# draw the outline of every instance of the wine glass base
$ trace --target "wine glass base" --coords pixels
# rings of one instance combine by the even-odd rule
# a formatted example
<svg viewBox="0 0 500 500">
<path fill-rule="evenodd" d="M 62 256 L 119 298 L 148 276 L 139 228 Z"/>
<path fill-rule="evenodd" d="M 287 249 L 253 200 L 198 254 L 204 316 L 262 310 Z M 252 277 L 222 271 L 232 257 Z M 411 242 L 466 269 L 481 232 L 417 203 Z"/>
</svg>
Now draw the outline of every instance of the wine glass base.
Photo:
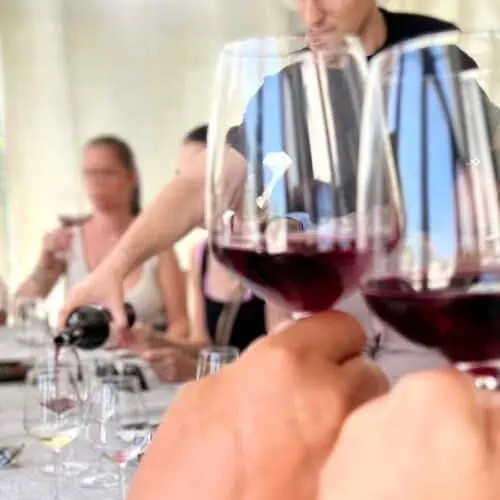
<svg viewBox="0 0 500 500">
<path fill-rule="evenodd" d="M 105 488 L 112 488 L 117 487 L 119 482 L 119 478 L 118 474 L 111 472 L 103 472 L 84 478 L 81 482 L 81 486 L 85 488 L 96 488 L 100 489 Z"/>
<path fill-rule="evenodd" d="M 473 377 L 475 385 L 479 390 L 494 391 L 498 391 L 500 388 L 500 361 L 487 361 L 485 362 L 464 362 L 456 363 L 455 366 L 460 372 L 465 373 Z"/>
<path fill-rule="evenodd" d="M 61 465 L 61 469 L 60 473 L 62 477 L 72 477 L 77 476 L 88 470 L 90 466 L 86 464 L 82 463 L 74 462 L 65 462 Z M 42 472 L 47 475 L 51 476 L 55 475 L 56 471 L 55 467 L 51 464 L 47 464 L 42 468 Z"/>
</svg>

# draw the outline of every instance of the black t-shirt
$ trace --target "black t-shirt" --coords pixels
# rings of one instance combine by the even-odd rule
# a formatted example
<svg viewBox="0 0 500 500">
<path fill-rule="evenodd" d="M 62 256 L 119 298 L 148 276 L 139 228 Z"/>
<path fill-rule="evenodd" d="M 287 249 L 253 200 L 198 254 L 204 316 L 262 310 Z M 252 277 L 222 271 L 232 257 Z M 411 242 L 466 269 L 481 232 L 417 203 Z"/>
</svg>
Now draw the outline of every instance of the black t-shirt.
<svg viewBox="0 0 500 500">
<path fill-rule="evenodd" d="M 261 192 L 267 183 L 262 174 L 262 165 L 268 153 L 285 152 L 298 167 L 295 178 L 287 178 L 282 188 L 288 201 L 288 210 L 299 209 L 290 205 L 291 193 L 296 192 L 315 175 L 310 175 L 313 167 L 312 156 L 318 146 L 311 134 L 312 129 L 308 120 L 308 104 L 302 100 L 304 83 L 300 65 L 291 65 L 274 75 L 267 77 L 259 90 L 247 105 L 242 123 L 228 132 L 228 144 L 247 157 L 249 169 L 255 173 Z M 338 186 L 330 196 L 318 196 L 314 203 L 309 205 L 307 210 L 315 221 L 321 218 L 321 212 L 331 213 L 331 204 L 335 199 L 337 215 L 354 211 L 356 198 L 356 172 L 358 161 L 358 149 L 363 97 L 363 80 L 353 59 L 343 64 L 342 70 L 328 70 L 329 97 L 331 105 L 333 126 L 338 146 L 333 145 L 334 151 L 327 152 L 334 163 L 332 185 Z M 420 36 L 458 29 L 454 24 L 424 15 L 391 12 L 381 9 L 386 22 L 387 38 L 380 51 L 400 42 Z M 446 53 L 447 58 L 456 61 L 456 69 L 467 69 L 476 67 L 476 63 L 466 54 L 454 47 L 454 51 Z M 273 106 L 280 101 L 282 114 L 261 112 Z M 420 71 L 428 71 L 423 64 Z"/>
</svg>

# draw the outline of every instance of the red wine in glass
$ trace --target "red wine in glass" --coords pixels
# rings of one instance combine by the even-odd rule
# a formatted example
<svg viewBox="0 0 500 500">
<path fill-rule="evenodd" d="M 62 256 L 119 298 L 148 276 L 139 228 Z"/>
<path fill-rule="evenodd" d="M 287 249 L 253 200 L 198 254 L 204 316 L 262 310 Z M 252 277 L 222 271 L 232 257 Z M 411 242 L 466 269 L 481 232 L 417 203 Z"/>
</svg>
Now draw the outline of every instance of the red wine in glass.
<svg viewBox="0 0 500 500">
<path fill-rule="evenodd" d="M 369 248 L 364 250 L 358 249 L 354 240 L 337 241 L 324 238 L 313 242 L 296 238 L 288 242 L 286 251 L 275 253 L 235 246 L 221 246 L 214 240 L 212 246 L 214 254 L 222 263 L 249 284 L 255 292 L 275 303 L 295 311 L 314 312 L 329 309 L 338 299 L 352 291 L 358 284 L 361 278 L 371 263 L 372 252 Z"/>
<path fill-rule="evenodd" d="M 458 273 L 450 281 L 449 286 L 435 290 L 423 290 L 415 289 L 410 282 L 400 277 L 385 277 L 368 281 L 363 288 L 363 293 L 368 304 L 379 317 L 411 341 L 433 348 L 437 348 L 453 362 L 479 363 L 500 358 L 500 269 L 477 272 Z"/>
<path fill-rule="evenodd" d="M 74 215 L 64 214 L 59 215 L 59 221 L 62 226 L 66 228 L 78 227 L 84 224 L 91 218 L 91 214 L 86 213 L 82 214 L 78 214 Z"/>
</svg>

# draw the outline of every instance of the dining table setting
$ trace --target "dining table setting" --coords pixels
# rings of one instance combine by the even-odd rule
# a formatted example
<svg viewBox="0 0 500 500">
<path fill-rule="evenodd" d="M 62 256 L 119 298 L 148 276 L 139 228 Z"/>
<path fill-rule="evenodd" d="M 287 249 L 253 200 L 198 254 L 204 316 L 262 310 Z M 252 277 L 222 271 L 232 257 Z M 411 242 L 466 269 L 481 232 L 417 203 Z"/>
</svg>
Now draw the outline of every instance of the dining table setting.
<svg viewBox="0 0 500 500">
<path fill-rule="evenodd" d="M 59 435 L 48 437 L 40 431 L 39 420 L 47 426 L 47 418 L 59 410 L 37 402 L 37 394 L 49 392 L 46 377 L 50 371 L 37 372 L 36 366 L 50 364 L 54 349 L 50 338 L 43 332 L 12 325 L 0 328 L 0 498 L 21 500 L 54 499 L 76 500 L 117 498 L 120 486 L 124 487 L 121 495 L 125 494 L 127 483 L 137 467 L 141 455 L 149 442 L 154 431 L 178 390 L 179 384 L 160 383 L 151 370 L 137 360 L 135 374 L 140 373 L 141 381 L 137 383 L 137 395 L 130 391 L 117 392 L 119 397 L 109 398 L 105 389 L 109 389 L 114 378 L 123 386 L 126 376 L 122 378 L 121 369 L 136 360 L 130 355 L 122 352 L 99 350 L 90 352 L 66 353 L 62 362 L 78 369 L 78 373 L 85 369 L 90 373 L 90 387 L 87 391 L 81 413 L 75 414 L 78 418 L 78 426 L 65 426 Z M 140 403 L 143 419 L 141 439 L 137 441 L 137 432 L 123 438 L 129 444 L 126 460 L 115 460 L 107 447 L 118 446 L 116 441 L 107 443 L 102 437 L 102 426 L 98 426 L 98 432 L 94 437 L 91 430 L 93 421 L 89 416 L 95 408 L 100 410 L 116 400 L 116 407 L 112 410 L 118 415 L 121 393 L 128 398 L 134 394 Z M 63 396 L 62 368 L 58 376 L 57 389 Z M 116 480 L 117 462 L 123 473 L 123 484 Z M 60 469 L 55 469 L 54 459 L 60 453 Z M 70 443 L 58 450 L 57 439 Z M 68 413 L 64 407 L 63 418 L 69 422 Z M 107 428 L 108 434 L 112 434 L 115 429 Z M 130 443 L 137 445 L 130 449 Z M 57 452 L 51 457 L 51 450 Z M 43 386 L 43 391 L 37 390 Z"/>
</svg>

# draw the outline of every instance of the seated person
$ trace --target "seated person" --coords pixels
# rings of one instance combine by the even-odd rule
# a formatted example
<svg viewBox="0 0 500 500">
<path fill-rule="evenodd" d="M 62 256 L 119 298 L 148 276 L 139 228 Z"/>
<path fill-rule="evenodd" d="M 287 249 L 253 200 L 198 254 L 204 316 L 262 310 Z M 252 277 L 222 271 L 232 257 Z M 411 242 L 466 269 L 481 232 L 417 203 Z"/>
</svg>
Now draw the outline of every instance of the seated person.
<svg viewBox="0 0 500 500">
<path fill-rule="evenodd" d="M 20 297 L 46 297 L 60 278 L 65 277 L 68 290 L 94 270 L 113 248 L 140 212 L 139 180 L 134 154 L 128 144 L 115 136 L 99 136 L 88 141 L 84 147 L 82 159 L 82 172 L 87 195 L 92 206 L 92 214 L 80 224 L 72 227 L 61 227 L 45 235 L 41 252 L 36 267 L 15 293 Z M 172 338 L 186 338 L 188 325 L 185 301 L 185 279 L 173 250 L 168 250 L 153 257 L 129 274 L 124 284 L 126 301 L 134 307 L 139 327 L 163 333 Z"/>
<path fill-rule="evenodd" d="M 196 371 L 196 356 L 199 348 L 216 343 L 233 345 L 242 351 L 258 337 L 273 329 L 275 325 L 288 316 L 285 312 L 276 307 L 269 305 L 240 284 L 213 256 L 208 247 L 207 242 L 204 241 L 193 249 L 188 279 L 188 294 L 192 303 L 190 334 L 187 342 L 165 344 L 154 339 L 146 340 L 141 346 L 141 340 L 135 347 L 151 365 L 162 380 L 168 381 L 194 378 Z M 208 126 L 204 125 L 193 130 L 184 139 L 180 153 L 180 169 L 189 168 L 189 155 L 206 146 Z"/>
</svg>

